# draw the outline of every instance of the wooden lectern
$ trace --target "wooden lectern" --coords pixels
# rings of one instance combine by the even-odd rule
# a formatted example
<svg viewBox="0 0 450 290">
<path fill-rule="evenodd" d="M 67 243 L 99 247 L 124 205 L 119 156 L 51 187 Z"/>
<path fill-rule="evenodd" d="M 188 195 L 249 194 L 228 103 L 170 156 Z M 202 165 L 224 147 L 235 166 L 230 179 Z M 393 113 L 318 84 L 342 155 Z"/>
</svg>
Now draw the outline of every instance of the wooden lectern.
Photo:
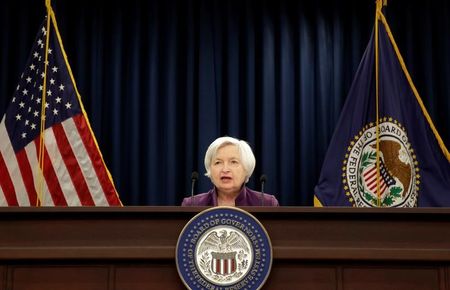
<svg viewBox="0 0 450 290">
<path fill-rule="evenodd" d="M 0 208 L 0 290 L 72 290 L 95 290 L 184 289 L 175 266 L 175 248 L 178 237 L 185 224 L 204 207 L 158 207 L 82 208 Z M 382 289 L 403 290 L 429 289 L 450 290 L 450 208 L 407 209 L 315 208 L 295 207 L 280 207 L 276 208 L 243 208 L 257 217 L 266 229 L 272 241 L 274 257 L 271 274 L 263 289 L 364 290 L 378 290 Z"/>
</svg>

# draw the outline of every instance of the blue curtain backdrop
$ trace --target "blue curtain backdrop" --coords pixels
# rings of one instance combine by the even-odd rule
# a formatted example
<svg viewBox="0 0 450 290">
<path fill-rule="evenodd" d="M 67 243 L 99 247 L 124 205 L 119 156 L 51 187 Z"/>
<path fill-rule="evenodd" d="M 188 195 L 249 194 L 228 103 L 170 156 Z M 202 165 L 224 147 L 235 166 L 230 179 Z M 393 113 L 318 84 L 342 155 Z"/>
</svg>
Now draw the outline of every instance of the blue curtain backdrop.
<svg viewBox="0 0 450 290">
<path fill-rule="evenodd" d="M 254 150 L 257 159 L 256 170 L 248 186 L 259 190 L 259 175 L 267 174 L 266 191 L 275 194 L 283 205 L 312 205 L 313 192 L 331 136 L 354 74 L 370 36 L 374 21 L 374 0 L 296 1 L 279 0 L 253 1 L 213 0 L 136 0 L 120 1 L 52 0 L 65 48 L 80 92 L 94 131 L 124 205 L 178 205 L 183 197 L 190 194 L 190 178 L 192 170 L 198 170 L 201 176 L 195 192 L 204 192 L 212 186 L 204 175 L 203 160 L 205 149 L 216 137 L 228 135 L 247 140 Z M 450 40 L 449 5 L 446 0 L 434 1 L 391 0 L 388 7 L 387 17 L 414 81 L 446 145 L 450 146 Z M 45 13 L 44 0 L 6 0 L 0 5 L 0 114 L 4 114 L 30 51 L 32 43 Z"/>
</svg>

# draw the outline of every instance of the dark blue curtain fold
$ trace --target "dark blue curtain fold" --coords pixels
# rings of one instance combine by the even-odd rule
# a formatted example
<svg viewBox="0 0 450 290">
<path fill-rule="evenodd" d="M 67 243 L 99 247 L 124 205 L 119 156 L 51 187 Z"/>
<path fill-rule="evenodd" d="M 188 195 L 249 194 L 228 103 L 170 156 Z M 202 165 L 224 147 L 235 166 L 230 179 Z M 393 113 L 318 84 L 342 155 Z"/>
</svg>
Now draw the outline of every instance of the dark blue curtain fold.
<svg viewBox="0 0 450 290">
<path fill-rule="evenodd" d="M 313 193 L 327 148 L 353 77 L 369 39 L 374 21 L 374 1 L 349 0 L 343 1 L 308 0 L 304 1 L 276 0 L 251 1 L 187 0 L 134 0 L 126 1 L 76 0 L 53 1 L 53 6 L 69 61 L 93 129 L 124 205 L 178 205 L 183 197 L 190 194 L 190 176 L 194 169 L 202 175 L 195 191 L 207 191 L 212 185 L 204 176 L 203 157 L 208 145 L 219 136 L 228 135 L 247 140 L 254 150 L 257 159 L 256 170 L 248 186 L 259 190 L 259 175 L 267 174 L 266 191 L 275 194 L 283 205 L 312 205 Z M 404 0 L 389 1 L 387 17 L 414 81 L 446 145 L 450 145 L 449 119 L 450 105 L 450 7 L 445 0 L 416 3 Z M 0 12 L 0 114 L 5 111 L 29 53 L 35 36 L 45 13 L 44 1 L 26 0 L 8 0 L 2 3 Z"/>
</svg>

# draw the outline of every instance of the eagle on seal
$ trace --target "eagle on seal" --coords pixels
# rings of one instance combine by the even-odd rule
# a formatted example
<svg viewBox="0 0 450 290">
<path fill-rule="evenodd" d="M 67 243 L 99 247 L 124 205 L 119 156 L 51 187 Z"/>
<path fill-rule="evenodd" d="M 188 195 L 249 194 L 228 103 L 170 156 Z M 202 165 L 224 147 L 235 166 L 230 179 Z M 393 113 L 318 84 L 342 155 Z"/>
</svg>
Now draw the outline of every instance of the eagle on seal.
<svg viewBox="0 0 450 290">
<path fill-rule="evenodd" d="M 201 244 L 198 250 L 198 255 L 202 255 L 205 251 L 212 250 L 218 252 L 229 252 L 241 249 L 248 253 L 250 250 L 248 246 L 243 237 L 242 237 L 235 232 L 231 232 L 228 236 L 227 230 L 223 230 L 219 232 L 220 236 L 216 231 L 211 232 Z"/>
</svg>

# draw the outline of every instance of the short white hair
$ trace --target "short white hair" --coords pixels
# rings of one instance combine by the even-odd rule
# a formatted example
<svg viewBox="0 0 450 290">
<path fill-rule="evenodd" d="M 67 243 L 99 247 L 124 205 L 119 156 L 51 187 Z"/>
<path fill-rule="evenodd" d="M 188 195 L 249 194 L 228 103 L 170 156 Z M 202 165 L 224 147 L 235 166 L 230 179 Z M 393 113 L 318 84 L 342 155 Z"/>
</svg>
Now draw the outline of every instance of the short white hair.
<svg viewBox="0 0 450 290">
<path fill-rule="evenodd" d="M 211 163 L 216 156 L 219 149 L 227 145 L 235 145 L 238 149 L 240 156 L 241 162 L 246 173 L 246 178 L 245 183 L 247 183 L 254 171 L 256 162 L 255 157 L 251 148 L 249 144 L 245 141 L 237 139 L 232 137 L 225 136 L 218 138 L 210 144 L 206 152 L 204 162 L 205 167 L 206 171 L 205 176 L 211 178 L 211 170 L 210 172 Z"/>
</svg>

